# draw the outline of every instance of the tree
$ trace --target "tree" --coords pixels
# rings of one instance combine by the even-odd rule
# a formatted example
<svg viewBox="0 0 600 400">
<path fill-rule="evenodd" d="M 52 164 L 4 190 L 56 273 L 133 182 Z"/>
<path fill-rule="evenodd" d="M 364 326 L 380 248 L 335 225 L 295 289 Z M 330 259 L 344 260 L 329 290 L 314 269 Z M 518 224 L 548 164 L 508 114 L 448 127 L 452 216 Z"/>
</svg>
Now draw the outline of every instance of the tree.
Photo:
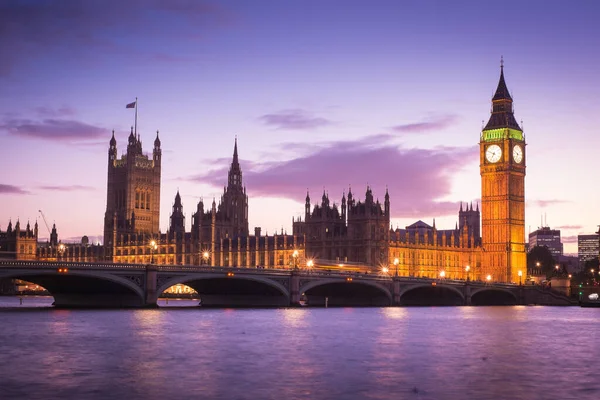
<svg viewBox="0 0 600 400">
<path fill-rule="evenodd" d="M 527 257 L 527 267 L 529 272 L 534 271 L 544 274 L 549 279 L 555 272 L 555 267 L 557 263 L 547 246 L 535 246 L 528 252 Z"/>
</svg>

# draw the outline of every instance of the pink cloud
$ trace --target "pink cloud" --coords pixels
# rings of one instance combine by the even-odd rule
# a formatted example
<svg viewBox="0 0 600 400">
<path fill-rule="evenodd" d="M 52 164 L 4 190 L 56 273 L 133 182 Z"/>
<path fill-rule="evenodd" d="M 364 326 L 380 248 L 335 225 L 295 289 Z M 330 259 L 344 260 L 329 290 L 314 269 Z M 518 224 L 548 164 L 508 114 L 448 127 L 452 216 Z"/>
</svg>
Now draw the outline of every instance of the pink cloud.
<svg viewBox="0 0 600 400">
<path fill-rule="evenodd" d="M 29 194 L 29 192 L 17 186 L 5 184 L 0 184 L 0 194 Z"/>
<path fill-rule="evenodd" d="M 555 199 L 549 199 L 547 200 L 529 200 L 528 203 L 534 205 L 544 208 L 545 207 L 551 206 L 557 204 L 562 204 L 571 202 L 567 200 Z"/>
<path fill-rule="evenodd" d="M 279 162 L 267 161 L 251 165 L 241 162 L 248 191 L 251 196 L 276 197 L 284 197 L 304 203 L 307 188 L 312 188 L 311 196 L 313 203 L 320 201 L 323 186 L 329 192 L 330 200 L 339 202 L 343 193 L 351 184 L 353 192 L 357 198 L 363 198 L 367 184 L 373 189 L 374 195 L 383 203 L 386 185 L 390 189 L 392 218 L 409 217 L 454 215 L 457 210 L 457 203 L 437 200 L 450 194 L 452 175 L 463 168 L 467 160 L 477 159 L 477 146 L 452 148 L 442 147 L 431 149 L 407 149 L 395 146 L 382 139 L 384 135 L 368 137 L 357 141 L 330 142 L 295 159 Z M 217 160 L 218 167 L 203 174 L 192 176 L 186 179 L 221 187 L 226 180 L 228 165 L 221 161 Z M 474 184 L 479 182 L 474 178 Z"/>
<path fill-rule="evenodd" d="M 457 116 L 453 115 L 449 115 L 447 116 L 432 118 L 429 120 L 421 122 L 404 124 L 393 126 L 391 129 L 396 132 L 401 133 L 421 133 L 439 130 L 442 130 L 454 124 L 458 120 Z"/>
<path fill-rule="evenodd" d="M 563 226 L 558 226 L 554 229 L 571 230 L 580 230 L 584 227 L 580 225 L 561 225 Z"/>
<path fill-rule="evenodd" d="M 324 118 L 314 116 L 305 110 L 295 109 L 291 109 L 289 110 L 284 110 L 274 113 L 262 115 L 259 119 L 265 124 L 279 129 L 290 130 L 296 130 L 313 129 L 325 126 L 330 125 L 332 122 Z"/>
<path fill-rule="evenodd" d="M 13 135 L 48 140 L 82 141 L 108 136 L 108 130 L 77 121 L 71 120 L 46 119 L 42 121 L 36 121 L 24 119 L 5 120 L 0 125 L 0 129 L 5 131 Z"/>
<path fill-rule="evenodd" d="M 91 191 L 95 190 L 95 188 L 90 186 L 78 185 L 71 185 L 57 186 L 47 185 L 45 186 L 41 186 L 38 188 L 42 190 L 53 191 L 81 191 L 79 190 L 87 191 Z"/>
<path fill-rule="evenodd" d="M 578 242 L 578 238 L 577 235 L 571 235 L 569 236 L 561 236 L 561 241 L 563 244 L 568 243 L 576 243 Z"/>
</svg>

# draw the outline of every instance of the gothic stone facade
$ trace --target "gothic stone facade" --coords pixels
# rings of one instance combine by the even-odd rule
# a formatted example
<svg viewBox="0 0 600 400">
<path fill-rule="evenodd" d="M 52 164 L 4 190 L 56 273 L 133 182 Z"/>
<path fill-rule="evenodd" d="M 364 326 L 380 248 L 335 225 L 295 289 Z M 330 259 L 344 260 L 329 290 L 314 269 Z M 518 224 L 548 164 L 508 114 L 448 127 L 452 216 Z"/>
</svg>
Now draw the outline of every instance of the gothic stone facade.
<svg viewBox="0 0 600 400">
<path fill-rule="evenodd" d="M 497 282 L 518 282 L 518 272 L 526 273 L 524 213 L 525 142 L 523 132 L 514 117 L 511 97 L 506 85 L 502 68 L 497 89 L 492 99 L 492 116 L 480 135 L 481 209 L 471 205 L 459 210 L 458 221 L 454 229 L 440 230 L 421 221 L 402 229 L 390 229 L 390 196 L 386 189 L 384 204 L 374 201 L 372 190 L 368 186 L 363 203 L 356 200 L 351 190 L 342 196 L 340 208 L 330 202 L 326 192 L 311 211 L 310 196 L 306 197 L 304 219 L 293 220 L 293 234 L 262 235 L 258 227 L 251 236 L 248 227 L 248 198 L 243 182 L 236 141 L 227 184 L 218 204 L 214 200 L 206 210 L 202 199 L 197 205 L 191 221 L 191 230 L 186 232 L 181 196 L 176 193 L 169 229 L 165 234 L 159 232 L 161 148 L 157 133 L 152 158 L 142 154 L 141 139 L 131 132 L 126 155 L 118 159 L 114 135 L 109 144 L 107 206 L 105 215 L 104 248 L 105 257 L 115 262 L 235 266 L 287 267 L 304 264 L 309 259 L 362 264 L 374 270 L 388 267 L 389 273 L 410 276 L 439 277 L 442 270 L 447 278 L 484 280 L 488 277 Z M 156 249 L 149 245 L 150 241 L 156 242 Z"/>
</svg>

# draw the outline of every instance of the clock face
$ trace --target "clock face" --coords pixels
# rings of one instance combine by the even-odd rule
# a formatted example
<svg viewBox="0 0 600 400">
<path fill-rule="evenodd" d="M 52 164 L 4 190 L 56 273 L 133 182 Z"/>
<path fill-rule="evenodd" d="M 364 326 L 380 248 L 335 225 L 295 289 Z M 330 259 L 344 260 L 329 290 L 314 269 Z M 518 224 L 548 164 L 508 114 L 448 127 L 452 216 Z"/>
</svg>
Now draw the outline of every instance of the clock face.
<svg viewBox="0 0 600 400">
<path fill-rule="evenodd" d="M 487 147 L 485 154 L 487 161 L 491 163 L 495 163 L 499 161 L 502 155 L 502 151 L 500 147 L 500 146 L 494 144 Z"/>
<path fill-rule="evenodd" d="M 513 147 L 513 158 L 516 163 L 521 163 L 523 159 L 523 151 L 520 145 L 519 146 L 518 144 Z"/>
</svg>

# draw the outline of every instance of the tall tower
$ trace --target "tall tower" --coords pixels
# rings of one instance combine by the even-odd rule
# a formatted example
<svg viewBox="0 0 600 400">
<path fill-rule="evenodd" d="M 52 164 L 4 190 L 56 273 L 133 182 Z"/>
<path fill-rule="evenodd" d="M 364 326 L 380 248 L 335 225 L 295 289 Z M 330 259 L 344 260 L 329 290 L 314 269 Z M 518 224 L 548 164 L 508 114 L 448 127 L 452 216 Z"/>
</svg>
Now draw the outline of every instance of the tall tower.
<svg viewBox="0 0 600 400">
<path fill-rule="evenodd" d="M 117 144 L 114 133 L 109 143 L 108 158 L 107 203 L 104 224 L 104 241 L 107 251 L 107 256 L 112 256 L 115 237 L 127 233 L 142 234 L 155 237 L 159 232 L 160 189 L 161 169 L 161 155 L 160 140 L 157 132 L 152 157 L 142 153 L 142 143 L 139 136 L 134 136 L 133 127 L 128 139 L 127 153 L 118 160 L 117 155 Z"/>
<path fill-rule="evenodd" d="M 513 114 L 513 102 L 506 85 L 503 72 L 503 65 L 501 65 L 501 73 L 497 89 L 492 99 L 492 109 L 491 116 L 481 135 L 480 142 L 480 154 L 482 234 L 483 257 L 482 262 L 482 274 L 492 276 L 493 281 L 510 282 L 519 282 L 518 272 L 526 273 L 525 230 L 525 192 L 524 183 L 526 168 L 525 145 L 524 135 Z"/>
<path fill-rule="evenodd" d="M 222 199 L 221 206 L 221 210 L 225 212 L 225 219 L 229 222 L 229 226 L 227 230 L 232 237 L 243 236 L 247 236 L 249 231 L 248 224 L 248 198 L 245 187 L 242 180 L 242 173 L 238 158 L 237 139 L 236 137 L 234 147 L 233 157 L 228 176 L 228 184 Z"/>
</svg>

